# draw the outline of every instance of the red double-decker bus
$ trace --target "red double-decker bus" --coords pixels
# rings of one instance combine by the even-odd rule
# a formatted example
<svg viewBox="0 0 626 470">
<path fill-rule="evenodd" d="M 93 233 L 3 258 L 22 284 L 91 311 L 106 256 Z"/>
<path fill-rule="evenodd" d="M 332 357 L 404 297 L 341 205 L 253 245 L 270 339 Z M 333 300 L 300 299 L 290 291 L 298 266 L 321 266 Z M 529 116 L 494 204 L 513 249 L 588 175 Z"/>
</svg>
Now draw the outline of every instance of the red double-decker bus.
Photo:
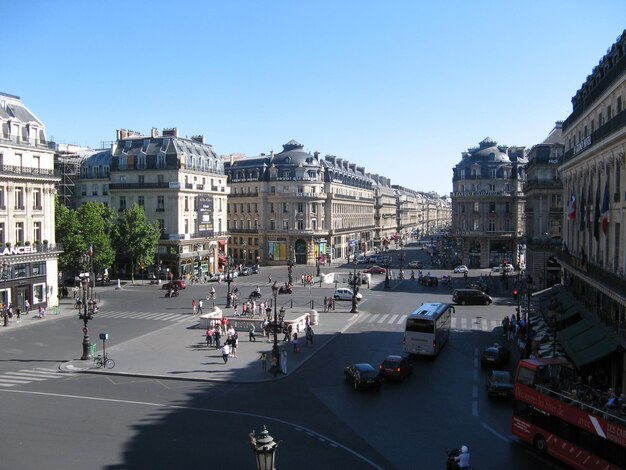
<svg viewBox="0 0 626 470">
<path fill-rule="evenodd" d="M 576 374 L 570 363 L 560 357 L 550 359 L 528 359 L 519 361 L 514 386 L 515 405 L 512 420 L 512 433 L 524 441 L 533 445 L 540 451 L 548 454 L 576 469 L 585 470 L 617 470 L 626 468 L 626 418 L 619 410 L 611 411 L 603 410 L 601 405 L 593 404 L 583 397 L 584 391 L 577 385 Z"/>
</svg>

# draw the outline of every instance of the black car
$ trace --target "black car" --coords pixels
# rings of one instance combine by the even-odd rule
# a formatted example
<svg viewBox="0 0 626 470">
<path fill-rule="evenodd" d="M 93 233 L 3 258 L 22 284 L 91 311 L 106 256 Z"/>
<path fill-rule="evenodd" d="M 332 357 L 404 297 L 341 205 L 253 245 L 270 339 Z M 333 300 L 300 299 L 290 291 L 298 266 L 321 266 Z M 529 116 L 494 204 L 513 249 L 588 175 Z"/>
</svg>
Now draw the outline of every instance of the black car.
<svg viewBox="0 0 626 470">
<path fill-rule="evenodd" d="M 467 305 L 489 305 L 494 301 L 489 295 L 478 289 L 456 289 L 453 293 L 452 299 L 456 304 Z"/>
<path fill-rule="evenodd" d="M 510 354 L 507 348 L 497 343 L 484 349 L 481 355 L 481 365 L 485 366 L 494 367 L 502 367 L 506 365 L 509 359 Z"/>
<path fill-rule="evenodd" d="M 253 274 L 252 270 L 253 269 L 249 267 L 245 267 L 240 270 L 239 275 L 244 276 L 248 276 Z"/>
<path fill-rule="evenodd" d="M 439 282 L 438 278 L 436 276 L 428 275 L 427 275 L 422 277 L 419 281 L 421 285 L 430 286 L 438 286 Z"/>
<path fill-rule="evenodd" d="M 373 389 L 379 392 L 381 385 L 381 378 L 377 370 L 369 363 L 359 363 L 346 367 L 344 370 L 344 380 L 356 390 L 365 389 Z"/>
<path fill-rule="evenodd" d="M 511 377 L 509 371 L 497 370 L 490 370 L 487 377 L 486 387 L 488 396 L 493 397 L 491 396 L 512 397 L 513 395 L 513 385 L 511 381 Z"/>
<path fill-rule="evenodd" d="M 382 362 L 379 367 L 379 374 L 382 379 L 389 379 L 402 380 L 412 374 L 412 364 L 408 357 L 397 355 L 388 355 Z"/>
</svg>

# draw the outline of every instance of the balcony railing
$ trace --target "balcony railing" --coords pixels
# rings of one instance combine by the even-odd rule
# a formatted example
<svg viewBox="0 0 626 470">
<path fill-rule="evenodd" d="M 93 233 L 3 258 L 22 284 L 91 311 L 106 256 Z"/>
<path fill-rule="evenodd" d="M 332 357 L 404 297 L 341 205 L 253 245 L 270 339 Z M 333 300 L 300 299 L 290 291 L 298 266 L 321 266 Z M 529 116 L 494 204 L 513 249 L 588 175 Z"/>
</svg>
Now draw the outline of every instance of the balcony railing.
<svg viewBox="0 0 626 470">
<path fill-rule="evenodd" d="M 158 182 L 156 183 L 112 183 L 108 186 L 112 190 L 140 189 L 170 189 L 170 182 Z"/>
<path fill-rule="evenodd" d="M 578 271 L 585 273 L 590 278 L 622 296 L 622 297 L 626 297 L 626 279 L 622 276 L 620 276 L 590 262 L 586 259 L 578 257 L 562 250 L 556 253 L 557 259 L 567 264 Z"/>
<path fill-rule="evenodd" d="M 37 139 L 25 139 L 20 136 L 6 135 L 2 135 L 0 138 L 0 143 L 5 144 L 10 144 L 15 145 L 33 147 L 50 149 L 48 142 Z"/>
<path fill-rule="evenodd" d="M 0 165 L 0 172 L 14 175 L 25 176 L 48 177 L 53 177 L 58 176 L 53 169 L 45 169 L 30 167 L 8 165 L 2 164 L 4 165 Z"/>
<path fill-rule="evenodd" d="M 625 109 L 607 122 L 590 135 L 591 144 L 583 149 L 586 150 L 592 148 L 602 141 L 603 139 L 619 130 L 623 129 L 626 125 L 626 109 Z M 563 162 L 570 160 L 578 154 L 574 154 L 574 149 L 570 149 L 564 153 Z"/>
<path fill-rule="evenodd" d="M 234 194 L 234 193 L 229 194 L 229 198 L 232 198 L 251 197 L 255 198 L 258 197 L 259 193 L 257 192 L 253 192 L 249 193 L 238 193 Z"/>
</svg>

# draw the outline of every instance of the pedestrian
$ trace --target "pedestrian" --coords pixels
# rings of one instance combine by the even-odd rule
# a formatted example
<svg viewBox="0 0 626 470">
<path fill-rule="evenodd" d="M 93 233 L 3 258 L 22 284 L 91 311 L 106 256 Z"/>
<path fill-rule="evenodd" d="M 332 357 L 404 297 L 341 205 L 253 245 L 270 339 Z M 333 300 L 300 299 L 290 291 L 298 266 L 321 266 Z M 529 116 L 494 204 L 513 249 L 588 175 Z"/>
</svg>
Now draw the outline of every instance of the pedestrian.
<svg viewBox="0 0 626 470">
<path fill-rule="evenodd" d="M 215 328 L 214 332 L 213 337 L 215 345 L 215 349 L 219 349 L 220 348 L 221 330 L 219 325 Z"/>
<path fill-rule="evenodd" d="M 328 300 L 326 296 L 324 298 L 324 310 L 322 311 L 327 312 L 328 308 Z"/>
<path fill-rule="evenodd" d="M 250 327 L 248 331 L 248 337 L 250 338 L 250 342 L 253 343 L 257 342 L 256 341 L 256 337 L 254 335 L 256 328 L 254 325 L 254 323 L 250 322 Z"/>
<path fill-rule="evenodd" d="M 272 284 L 270 283 L 272 283 L 272 279 L 271 274 L 268 274 L 268 283 Z"/>
<path fill-rule="evenodd" d="M 45 309 L 40 305 L 38 309 L 37 319 L 43 319 L 45 316 Z"/>
<path fill-rule="evenodd" d="M 213 286 L 212 286 L 210 291 L 209 292 L 209 298 L 212 300 L 216 299 L 215 298 L 215 290 Z"/>
<path fill-rule="evenodd" d="M 261 361 L 262 371 L 265 372 L 267 371 L 267 354 L 266 352 L 262 352 L 260 357 Z"/>
<path fill-rule="evenodd" d="M 301 282 L 304 287 L 305 284 L 305 276 L 303 273 L 301 277 Z"/>
<path fill-rule="evenodd" d="M 198 302 L 198 313 L 200 316 L 203 312 L 203 301 L 201 298 Z"/>
<path fill-rule="evenodd" d="M 280 363 L 281 371 L 285 376 L 287 373 L 287 353 L 285 349 L 281 349 L 280 356 Z"/>
<path fill-rule="evenodd" d="M 291 325 L 283 324 L 283 330 L 284 336 L 282 341 L 285 342 L 289 342 L 291 338 L 289 327 Z"/>
<path fill-rule="evenodd" d="M 206 340 L 207 348 L 211 347 L 213 343 L 213 338 L 214 332 L 213 327 L 209 327 L 206 332 Z"/>
<path fill-rule="evenodd" d="M 17 319 L 17 322 L 20 322 L 20 317 L 21 311 L 19 307 L 18 306 L 15 310 Z"/>
<path fill-rule="evenodd" d="M 307 346 L 312 346 L 313 344 L 313 340 L 314 334 L 313 329 L 309 326 L 306 330 L 306 342 Z"/>
<path fill-rule="evenodd" d="M 299 353 L 300 351 L 297 332 L 296 334 L 295 332 L 293 335 L 293 347 L 294 353 Z"/>
<path fill-rule="evenodd" d="M 504 336 L 506 337 L 508 334 L 509 323 L 510 321 L 508 315 L 506 315 L 502 321 L 502 325 L 503 335 Z"/>
<path fill-rule="evenodd" d="M 30 304 L 27 298 L 24 302 L 24 306 L 25 314 L 28 315 L 30 310 Z"/>
<path fill-rule="evenodd" d="M 231 345 L 232 357 L 237 358 L 238 340 L 238 334 L 235 332 L 231 337 Z"/>
<path fill-rule="evenodd" d="M 192 299 L 192 313 L 195 315 L 197 312 L 197 307 L 196 300 L 194 299 Z"/>
<path fill-rule="evenodd" d="M 224 363 L 227 363 L 228 362 L 228 358 L 230 354 L 230 348 L 228 344 L 226 342 L 222 348 L 222 356 Z"/>
</svg>

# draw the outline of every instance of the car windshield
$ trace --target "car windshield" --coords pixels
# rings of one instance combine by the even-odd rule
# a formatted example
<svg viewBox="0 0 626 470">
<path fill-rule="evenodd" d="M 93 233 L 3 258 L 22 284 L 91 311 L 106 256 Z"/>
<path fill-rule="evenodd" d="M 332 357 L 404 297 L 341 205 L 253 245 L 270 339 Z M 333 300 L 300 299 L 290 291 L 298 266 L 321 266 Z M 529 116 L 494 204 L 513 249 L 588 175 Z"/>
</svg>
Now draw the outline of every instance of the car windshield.
<svg viewBox="0 0 626 470">
<path fill-rule="evenodd" d="M 414 319 L 408 318 L 406 325 L 406 331 L 424 333 L 434 333 L 434 323 L 432 320 L 422 319 Z"/>
<path fill-rule="evenodd" d="M 360 374 L 361 380 L 370 380 L 375 379 L 378 374 L 377 371 L 373 370 L 368 370 L 366 371 L 361 371 Z"/>
</svg>

